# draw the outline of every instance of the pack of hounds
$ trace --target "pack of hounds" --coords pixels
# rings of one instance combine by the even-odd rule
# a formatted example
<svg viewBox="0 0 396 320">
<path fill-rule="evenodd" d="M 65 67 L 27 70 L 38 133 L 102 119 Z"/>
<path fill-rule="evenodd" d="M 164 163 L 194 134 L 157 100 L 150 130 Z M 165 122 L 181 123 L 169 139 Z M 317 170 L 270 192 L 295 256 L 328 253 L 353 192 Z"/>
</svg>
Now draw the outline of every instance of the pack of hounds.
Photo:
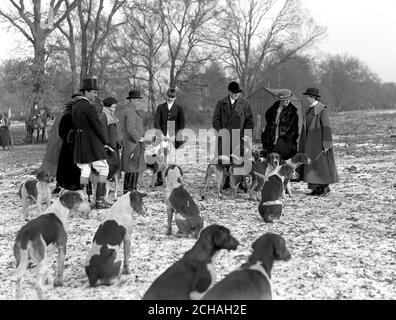
<svg viewBox="0 0 396 320">
<path fill-rule="evenodd" d="M 265 233 L 253 242 L 251 254 L 240 268 L 227 275 L 220 281 L 216 282 L 215 258 L 220 250 L 237 250 L 239 242 L 226 227 L 214 224 L 205 227 L 199 208 L 193 198 L 183 185 L 183 169 L 177 165 L 167 165 L 155 168 L 163 173 L 164 181 L 164 198 L 167 208 L 167 235 L 172 236 L 172 223 L 174 219 L 178 230 L 175 237 L 192 237 L 197 239 L 193 247 L 183 255 L 181 259 L 175 262 L 152 283 L 142 298 L 149 300 L 188 300 L 192 299 L 215 300 L 265 300 L 272 299 L 271 274 L 273 263 L 280 260 L 287 261 L 292 257 L 281 234 Z M 35 262 L 38 270 L 35 287 L 39 299 L 46 299 L 45 287 L 50 275 L 50 268 L 47 255 L 49 250 L 56 248 L 58 252 L 56 274 L 53 282 L 54 286 L 62 286 L 67 240 L 66 224 L 69 217 L 77 215 L 87 216 L 92 208 L 87 194 L 83 191 L 74 191 L 62 190 L 55 200 L 51 200 L 51 192 L 50 185 L 53 180 L 47 172 L 39 172 L 35 180 L 30 180 L 23 183 L 18 193 L 22 201 L 23 217 L 28 221 L 17 233 L 13 249 L 16 262 L 16 299 L 21 299 L 23 295 L 21 284 L 30 262 Z M 148 215 L 144 200 L 147 194 L 132 190 L 118 198 L 112 207 L 108 209 L 95 234 L 85 262 L 85 271 L 90 287 L 118 284 L 122 275 L 130 274 L 129 263 L 132 231 L 137 215 Z M 296 178 L 295 168 L 303 164 L 308 164 L 312 161 L 304 154 L 298 154 L 284 163 L 275 152 L 264 158 L 257 152 L 253 152 L 252 168 L 245 176 L 236 176 L 233 164 L 225 168 L 213 161 L 207 166 L 201 199 L 205 199 L 210 178 L 215 173 L 218 197 L 223 197 L 222 190 L 226 177 L 230 176 L 232 192 L 234 197 L 238 196 L 239 185 L 248 179 L 249 198 L 259 202 L 258 211 L 266 223 L 273 223 L 273 219 L 280 219 L 282 212 L 282 201 L 285 191 L 291 196 L 290 179 Z M 34 203 L 38 206 L 38 217 L 31 217 L 28 207 Z M 123 263 L 121 256 L 121 247 L 123 247 Z"/>
</svg>

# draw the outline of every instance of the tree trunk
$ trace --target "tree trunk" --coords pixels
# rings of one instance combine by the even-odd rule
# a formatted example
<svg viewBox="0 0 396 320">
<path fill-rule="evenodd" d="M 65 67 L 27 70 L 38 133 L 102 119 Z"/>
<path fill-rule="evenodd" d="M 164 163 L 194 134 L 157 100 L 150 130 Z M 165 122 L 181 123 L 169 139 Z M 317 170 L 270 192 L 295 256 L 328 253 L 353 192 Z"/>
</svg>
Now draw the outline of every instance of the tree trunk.
<svg viewBox="0 0 396 320">
<path fill-rule="evenodd" d="M 44 35 L 36 36 L 35 46 L 34 47 L 35 52 L 34 63 L 34 69 L 33 96 L 37 103 L 41 101 L 44 95 L 45 77 L 44 79 L 45 73 L 45 41 L 46 39 Z"/>
</svg>

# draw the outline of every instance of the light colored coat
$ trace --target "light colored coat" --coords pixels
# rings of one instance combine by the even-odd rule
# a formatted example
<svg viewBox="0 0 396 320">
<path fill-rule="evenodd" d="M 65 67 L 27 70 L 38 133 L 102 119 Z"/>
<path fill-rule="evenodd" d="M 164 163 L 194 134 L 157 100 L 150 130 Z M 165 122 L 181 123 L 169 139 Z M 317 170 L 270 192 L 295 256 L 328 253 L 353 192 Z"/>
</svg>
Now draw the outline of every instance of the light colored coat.
<svg viewBox="0 0 396 320">
<path fill-rule="evenodd" d="M 303 170 L 303 181 L 313 184 L 322 184 L 324 185 L 336 183 L 338 182 L 338 175 L 335 163 L 333 147 L 332 133 L 328 110 L 326 106 L 319 102 L 318 104 L 313 107 L 313 115 L 311 110 L 309 108 L 305 116 L 303 129 L 301 134 L 300 151 L 307 154 L 310 159 L 314 162 L 308 165 L 304 165 Z M 330 149 L 327 153 L 320 154 L 325 149 Z"/>
<path fill-rule="evenodd" d="M 145 131 L 144 125 L 144 121 L 145 111 L 137 111 L 134 106 L 128 104 L 125 108 L 121 116 L 119 125 L 121 126 L 122 130 L 123 149 L 122 152 L 122 171 L 128 173 L 139 172 L 143 172 L 146 167 L 144 160 L 144 152 L 141 151 L 142 145 L 139 141 L 144 135 Z M 137 158 L 131 159 L 131 156 L 136 152 L 141 152 L 142 153 Z"/>
</svg>

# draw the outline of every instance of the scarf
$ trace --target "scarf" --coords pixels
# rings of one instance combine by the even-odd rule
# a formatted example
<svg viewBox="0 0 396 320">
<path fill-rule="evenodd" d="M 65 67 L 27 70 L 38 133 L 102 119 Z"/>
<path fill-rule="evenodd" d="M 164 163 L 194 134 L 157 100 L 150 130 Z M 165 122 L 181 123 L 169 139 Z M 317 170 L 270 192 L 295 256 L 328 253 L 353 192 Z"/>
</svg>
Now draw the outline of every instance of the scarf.
<svg viewBox="0 0 396 320">
<path fill-rule="evenodd" d="M 112 111 L 106 107 L 104 107 L 102 111 L 105 115 L 107 120 L 108 125 L 115 124 L 119 122 L 119 120 L 115 117 L 114 112 L 115 111 Z"/>
</svg>

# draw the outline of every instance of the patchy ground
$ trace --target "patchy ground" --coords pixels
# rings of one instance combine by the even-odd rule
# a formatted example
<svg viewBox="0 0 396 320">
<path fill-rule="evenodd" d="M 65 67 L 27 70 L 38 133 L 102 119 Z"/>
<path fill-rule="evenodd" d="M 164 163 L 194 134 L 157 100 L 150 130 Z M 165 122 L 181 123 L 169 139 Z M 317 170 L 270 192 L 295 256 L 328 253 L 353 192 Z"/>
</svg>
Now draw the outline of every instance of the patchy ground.
<svg viewBox="0 0 396 320">
<path fill-rule="evenodd" d="M 284 236 L 293 258 L 288 262 L 275 263 L 272 275 L 274 299 L 396 299 L 396 139 L 390 139 L 391 133 L 396 134 L 396 111 L 372 112 L 363 112 L 342 113 L 332 116 L 334 131 L 336 161 L 341 182 L 333 186 L 331 194 L 326 198 L 307 197 L 306 185 L 302 183 L 293 183 L 294 198 L 285 200 L 283 218 L 272 225 L 267 225 L 261 219 L 257 211 L 257 203 L 246 200 L 244 193 L 238 200 L 232 200 L 229 192 L 225 200 L 216 200 L 214 183 L 205 201 L 198 201 L 199 206 L 206 224 L 215 223 L 227 226 L 241 243 L 237 251 L 230 253 L 222 251 L 217 260 L 218 280 L 244 262 L 249 254 L 251 243 L 264 232 L 275 232 Z M 145 201 L 149 211 L 148 217 L 134 217 L 136 228 L 132 237 L 131 264 L 131 275 L 123 276 L 120 285 L 110 287 L 86 288 L 87 280 L 84 270 L 84 262 L 94 235 L 105 211 L 93 211 L 89 218 L 72 218 L 68 223 L 69 237 L 63 287 L 54 289 L 48 285 L 49 299 L 140 299 L 153 280 L 195 243 L 193 239 L 180 239 L 165 236 L 166 226 L 166 211 L 161 188 L 150 192 Z M 16 146 L 11 152 L 0 151 L 0 299 L 13 299 L 14 283 L 10 276 L 15 268 L 12 246 L 16 233 L 23 224 L 20 212 L 21 206 L 16 194 L 21 182 L 32 177 L 30 173 L 40 165 L 45 149 L 45 145 Z M 199 190 L 202 186 L 205 167 L 192 161 L 184 166 L 186 187 L 197 200 Z M 25 299 L 37 299 L 33 288 L 35 269 L 29 271 L 23 286 Z M 147 174 L 143 182 L 146 187 L 149 183 L 149 178 Z M 51 260 L 55 269 L 55 252 Z"/>
</svg>

